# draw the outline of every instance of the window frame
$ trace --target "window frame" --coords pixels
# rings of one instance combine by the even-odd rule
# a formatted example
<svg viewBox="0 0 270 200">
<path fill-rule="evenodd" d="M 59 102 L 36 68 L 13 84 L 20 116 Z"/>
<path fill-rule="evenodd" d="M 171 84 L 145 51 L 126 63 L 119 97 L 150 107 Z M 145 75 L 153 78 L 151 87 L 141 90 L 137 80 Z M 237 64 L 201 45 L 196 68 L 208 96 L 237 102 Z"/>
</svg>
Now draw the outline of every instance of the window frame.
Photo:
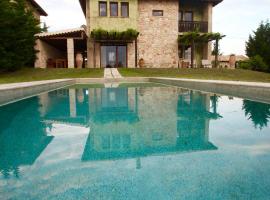
<svg viewBox="0 0 270 200">
<path fill-rule="evenodd" d="M 125 18 L 129 18 L 129 2 L 122 2 L 120 3 L 121 13 L 121 17 Z M 123 12 L 122 11 L 123 5 L 126 5 L 127 7 L 127 16 L 123 16 Z"/>
<path fill-rule="evenodd" d="M 109 2 L 110 8 L 110 17 L 118 17 L 119 15 L 119 9 L 118 5 L 119 7 L 118 2 L 114 1 L 110 1 L 112 2 Z M 112 15 L 112 5 L 117 5 L 117 15 Z"/>
<path fill-rule="evenodd" d="M 108 1 L 99 1 L 99 17 L 107 17 L 108 15 L 107 2 Z M 105 12 L 107 13 L 105 15 L 101 15 L 101 5 L 104 4 L 105 4 L 106 8 Z"/>
<path fill-rule="evenodd" d="M 183 21 L 184 11 L 180 10 L 178 13 L 179 17 L 179 21 Z"/>
<path fill-rule="evenodd" d="M 156 9 L 152 10 L 152 16 L 157 17 L 163 17 L 164 15 L 164 11 L 162 10 L 154 10 Z M 160 15 L 156 15 L 153 13 L 163 13 Z"/>
</svg>

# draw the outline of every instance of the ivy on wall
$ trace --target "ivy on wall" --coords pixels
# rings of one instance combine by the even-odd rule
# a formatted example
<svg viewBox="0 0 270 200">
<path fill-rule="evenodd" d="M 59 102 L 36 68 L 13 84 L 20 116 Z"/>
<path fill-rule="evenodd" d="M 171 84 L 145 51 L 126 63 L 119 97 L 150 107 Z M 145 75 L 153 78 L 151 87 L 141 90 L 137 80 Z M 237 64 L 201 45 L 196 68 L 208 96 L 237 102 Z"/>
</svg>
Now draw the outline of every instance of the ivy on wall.
<svg viewBox="0 0 270 200">
<path fill-rule="evenodd" d="M 120 31 L 114 30 L 109 31 L 102 29 L 94 29 L 91 33 L 91 37 L 95 40 L 134 40 L 138 37 L 139 33 L 137 30 L 133 29 L 128 29 L 124 31 Z"/>
</svg>

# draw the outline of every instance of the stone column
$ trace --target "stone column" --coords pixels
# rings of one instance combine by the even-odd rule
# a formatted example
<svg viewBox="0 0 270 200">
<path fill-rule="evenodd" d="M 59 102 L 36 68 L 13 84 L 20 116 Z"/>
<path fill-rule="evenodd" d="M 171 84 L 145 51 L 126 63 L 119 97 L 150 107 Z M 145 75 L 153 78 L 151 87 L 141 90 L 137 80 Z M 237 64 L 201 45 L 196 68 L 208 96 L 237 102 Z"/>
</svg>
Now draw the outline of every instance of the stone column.
<svg viewBox="0 0 270 200">
<path fill-rule="evenodd" d="M 67 41 L 67 52 L 68 64 L 68 68 L 74 68 L 75 64 L 74 59 L 74 42 L 73 38 L 68 38 Z"/>
<path fill-rule="evenodd" d="M 47 93 L 43 93 L 38 96 L 40 108 L 39 106 L 39 112 L 41 117 L 44 117 L 46 115 L 49 108 L 50 102 L 49 94 Z"/>
<path fill-rule="evenodd" d="M 76 90 L 74 89 L 69 89 L 69 97 L 70 113 L 70 117 L 76 117 Z"/>
<path fill-rule="evenodd" d="M 38 51 L 36 54 L 37 59 L 35 61 L 35 68 L 41 68 L 41 41 L 42 40 L 38 39 L 36 41 L 35 47 L 34 47 L 36 51 Z"/>
<path fill-rule="evenodd" d="M 212 32 L 212 10 L 213 6 L 212 3 L 208 3 L 207 8 L 208 28 L 208 32 Z M 208 60 L 211 60 L 212 48 L 212 42 L 209 42 L 208 45 L 208 54 L 207 56 Z"/>
</svg>

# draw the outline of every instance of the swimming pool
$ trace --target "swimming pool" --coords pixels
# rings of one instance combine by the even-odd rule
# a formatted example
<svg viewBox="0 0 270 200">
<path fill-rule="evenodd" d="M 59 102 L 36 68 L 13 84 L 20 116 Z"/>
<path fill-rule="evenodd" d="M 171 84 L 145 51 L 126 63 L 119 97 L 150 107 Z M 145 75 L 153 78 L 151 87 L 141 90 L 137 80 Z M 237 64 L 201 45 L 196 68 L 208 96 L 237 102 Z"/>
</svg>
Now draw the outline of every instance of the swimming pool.
<svg viewBox="0 0 270 200">
<path fill-rule="evenodd" d="M 0 199 L 136 199 L 268 199 L 270 195 L 270 104 L 198 91 L 153 84 L 122 84 L 105 89 L 104 85 L 76 85 L 46 93 L 0 107 Z"/>
</svg>

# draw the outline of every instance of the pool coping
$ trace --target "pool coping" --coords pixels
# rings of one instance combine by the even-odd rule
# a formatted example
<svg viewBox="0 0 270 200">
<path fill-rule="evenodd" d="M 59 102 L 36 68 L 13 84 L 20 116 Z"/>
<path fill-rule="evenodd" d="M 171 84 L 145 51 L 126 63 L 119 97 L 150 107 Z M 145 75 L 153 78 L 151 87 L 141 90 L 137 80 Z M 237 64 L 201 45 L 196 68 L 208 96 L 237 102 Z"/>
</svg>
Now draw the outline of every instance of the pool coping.
<svg viewBox="0 0 270 200">
<path fill-rule="evenodd" d="M 71 85 L 77 84 L 112 83 L 136 83 L 149 82 L 162 84 L 197 90 L 214 93 L 230 96 L 233 96 L 247 99 L 270 103 L 270 83 L 254 82 L 232 81 L 211 80 L 189 79 L 174 78 L 156 77 L 125 77 L 121 78 L 115 78 L 111 79 L 99 78 L 80 78 L 60 79 L 39 81 L 27 82 L 4 84 L 0 84 L 0 105 L 2 105 L 16 101 L 33 96 L 35 96 L 41 93 L 57 89 Z"/>
</svg>

